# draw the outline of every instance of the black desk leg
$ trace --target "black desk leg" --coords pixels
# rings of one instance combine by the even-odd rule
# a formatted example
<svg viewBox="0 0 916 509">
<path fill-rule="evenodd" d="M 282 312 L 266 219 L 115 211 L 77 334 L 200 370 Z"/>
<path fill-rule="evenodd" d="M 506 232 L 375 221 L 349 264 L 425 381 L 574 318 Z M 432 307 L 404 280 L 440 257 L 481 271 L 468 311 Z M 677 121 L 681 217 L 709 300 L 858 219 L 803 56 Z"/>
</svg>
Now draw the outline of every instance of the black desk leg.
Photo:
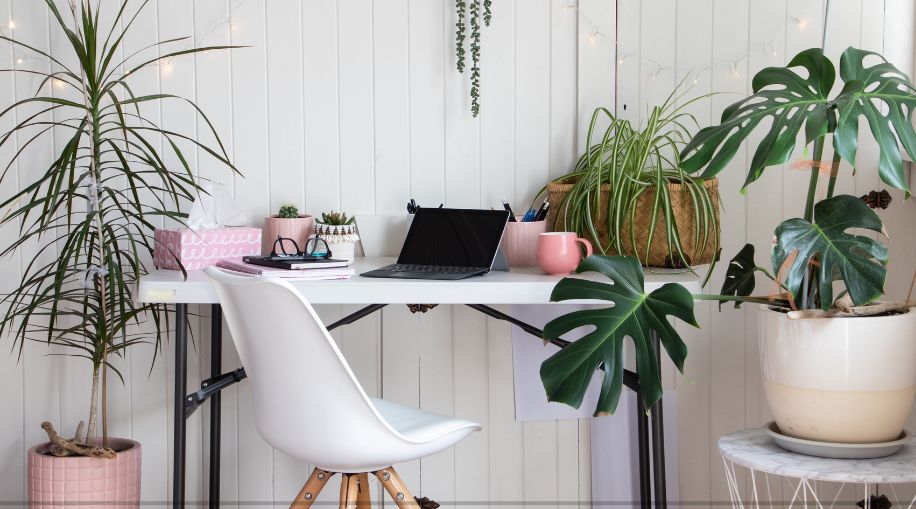
<svg viewBox="0 0 916 509">
<path fill-rule="evenodd" d="M 209 460 L 209 482 L 208 499 L 210 508 L 218 508 L 220 492 L 220 458 L 221 436 L 221 392 L 217 392 L 210 397 Z M 220 304 L 212 304 L 211 309 L 211 327 L 210 331 L 211 353 L 210 367 L 211 371 L 211 377 L 216 377 L 222 374 L 221 360 L 222 352 L 222 316 Z"/>
<path fill-rule="evenodd" d="M 667 508 L 667 502 L 665 464 L 665 448 L 663 402 L 660 398 L 652 410 L 652 452 L 654 495 L 655 507 Z M 652 337 L 653 343 L 656 351 L 656 355 L 659 368 L 661 367 L 661 347 L 658 336 L 654 331 Z"/>
<path fill-rule="evenodd" d="M 651 460 L 650 456 L 649 439 L 649 419 L 647 415 L 645 404 L 641 395 L 638 391 L 636 394 L 636 415 L 638 442 L 638 466 L 640 507 L 645 508 L 650 507 L 651 501 L 651 489 L 650 484 L 651 480 L 650 467 Z"/>
<path fill-rule="evenodd" d="M 185 411 L 185 397 L 187 393 L 187 349 L 188 315 L 187 304 L 177 304 L 175 308 L 175 367 L 174 403 L 173 456 L 173 495 L 172 504 L 174 508 L 184 508 L 185 499 L 186 420 Z"/>
</svg>

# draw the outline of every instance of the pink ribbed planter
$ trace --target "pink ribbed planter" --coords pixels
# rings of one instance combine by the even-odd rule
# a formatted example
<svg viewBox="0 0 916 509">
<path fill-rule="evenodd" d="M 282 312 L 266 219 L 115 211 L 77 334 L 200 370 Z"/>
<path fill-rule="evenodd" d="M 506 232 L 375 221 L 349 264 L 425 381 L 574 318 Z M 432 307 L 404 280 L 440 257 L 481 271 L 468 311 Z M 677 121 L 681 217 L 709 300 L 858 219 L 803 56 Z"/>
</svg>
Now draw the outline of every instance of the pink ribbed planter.
<svg viewBox="0 0 916 509">
<path fill-rule="evenodd" d="M 309 215 L 302 215 L 297 218 L 281 218 L 274 216 L 265 217 L 264 227 L 262 231 L 262 255 L 270 255 L 278 236 L 293 239 L 300 249 L 305 249 L 305 243 L 312 233 L 314 225 L 314 218 Z M 284 242 L 284 247 L 290 255 L 295 252 L 295 247 L 289 242 Z"/>
<path fill-rule="evenodd" d="M 82 457 L 57 457 L 47 454 L 51 444 L 45 443 L 31 448 L 28 453 L 28 492 L 30 508 L 55 509 L 71 508 L 77 506 L 83 509 L 117 509 L 136 508 L 140 507 L 141 448 L 139 443 L 128 439 L 109 438 L 109 446 L 119 452 L 114 460 Z"/>
</svg>

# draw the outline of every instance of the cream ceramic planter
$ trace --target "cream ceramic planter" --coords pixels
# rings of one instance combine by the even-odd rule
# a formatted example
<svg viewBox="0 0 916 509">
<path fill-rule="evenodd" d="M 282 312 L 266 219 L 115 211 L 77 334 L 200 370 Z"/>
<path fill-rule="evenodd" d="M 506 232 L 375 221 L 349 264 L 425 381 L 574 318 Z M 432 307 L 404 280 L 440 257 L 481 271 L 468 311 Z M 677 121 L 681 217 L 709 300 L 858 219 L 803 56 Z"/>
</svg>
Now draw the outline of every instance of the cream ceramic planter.
<svg viewBox="0 0 916 509">
<path fill-rule="evenodd" d="M 786 314 L 762 306 L 758 313 L 760 358 L 766 399 L 781 432 L 795 437 L 828 442 L 853 443 L 874 443 L 897 439 L 911 410 L 916 392 L 916 307 L 902 315 L 878 317 L 860 317 L 790 320 Z"/>
<path fill-rule="evenodd" d="M 29 506 L 50 509 L 79 507 L 83 509 L 123 509 L 140 507 L 141 464 L 141 448 L 139 443 L 128 439 L 109 438 L 109 446 L 118 452 L 116 459 L 105 459 L 81 457 L 57 457 L 47 454 L 51 444 L 45 443 L 31 448 L 28 453 L 28 490 Z"/>
<path fill-rule="evenodd" d="M 324 239 L 328 242 L 328 246 L 332 253 L 332 258 L 342 260 L 353 262 L 355 258 L 355 247 L 359 238 L 355 224 L 345 225 L 332 225 L 316 222 L 314 227 L 315 235 Z"/>
</svg>

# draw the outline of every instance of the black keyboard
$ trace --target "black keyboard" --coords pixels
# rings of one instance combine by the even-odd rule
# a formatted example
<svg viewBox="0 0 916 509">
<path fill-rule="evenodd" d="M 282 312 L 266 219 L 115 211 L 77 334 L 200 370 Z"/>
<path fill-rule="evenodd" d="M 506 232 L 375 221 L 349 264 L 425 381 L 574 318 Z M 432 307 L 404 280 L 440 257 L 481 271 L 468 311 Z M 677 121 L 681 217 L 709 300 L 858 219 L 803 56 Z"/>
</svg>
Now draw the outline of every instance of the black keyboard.
<svg viewBox="0 0 916 509">
<path fill-rule="evenodd" d="M 489 270 L 485 268 L 481 268 L 458 266 L 446 266 L 411 264 L 393 264 L 361 274 L 366 277 L 392 278 L 409 279 L 457 280 L 485 274 Z"/>
<path fill-rule="evenodd" d="M 392 264 L 377 270 L 392 272 L 423 272 L 438 273 L 459 274 L 479 272 L 482 269 L 473 267 L 451 266 L 425 265 L 413 264 Z"/>
</svg>

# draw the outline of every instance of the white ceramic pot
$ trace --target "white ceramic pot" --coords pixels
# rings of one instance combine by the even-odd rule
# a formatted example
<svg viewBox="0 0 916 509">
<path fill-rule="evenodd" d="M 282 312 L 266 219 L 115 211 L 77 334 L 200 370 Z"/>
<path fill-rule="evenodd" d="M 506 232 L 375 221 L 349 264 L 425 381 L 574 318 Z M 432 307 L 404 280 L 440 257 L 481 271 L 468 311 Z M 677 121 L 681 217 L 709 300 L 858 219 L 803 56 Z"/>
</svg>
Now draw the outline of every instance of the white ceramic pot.
<svg viewBox="0 0 916 509">
<path fill-rule="evenodd" d="M 346 260 L 353 262 L 355 258 L 355 247 L 359 238 L 357 231 L 356 225 L 328 225 L 320 222 L 316 222 L 314 227 L 315 235 L 325 239 L 334 259 Z"/>
<path fill-rule="evenodd" d="M 766 398 L 781 432 L 795 437 L 828 442 L 853 443 L 871 443 L 889 441 L 898 438 L 910 413 L 916 393 L 916 307 L 906 314 L 877 317 L 851 317 L 790 320 L 786 314 L 762 306 L 758 314 L 760 359 Z"/>
</svg>

